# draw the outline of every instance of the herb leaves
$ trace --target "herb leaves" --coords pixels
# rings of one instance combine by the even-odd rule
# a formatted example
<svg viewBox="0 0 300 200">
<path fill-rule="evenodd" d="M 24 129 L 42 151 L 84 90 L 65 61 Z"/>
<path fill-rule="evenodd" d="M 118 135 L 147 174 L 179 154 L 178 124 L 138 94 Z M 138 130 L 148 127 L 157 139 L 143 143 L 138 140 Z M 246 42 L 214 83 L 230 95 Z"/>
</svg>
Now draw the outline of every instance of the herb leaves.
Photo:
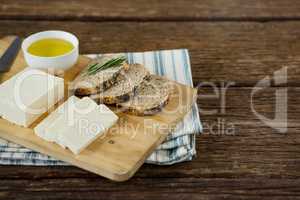
<svg viewBox="0 0 300 200">
<path fill-rule="evenodd" d="M 87 69 L 86 74 L 89 75 L 93 75 L 99 72 L 100 71 L 110 68 L 120 66 L 125 60 L 126 62 L 126 58 L 123 55 L 122 57 L 114 58 L 110 60 L 109 60 L 103 64 L 97 63 L 90 64 Z"/>
</svg>

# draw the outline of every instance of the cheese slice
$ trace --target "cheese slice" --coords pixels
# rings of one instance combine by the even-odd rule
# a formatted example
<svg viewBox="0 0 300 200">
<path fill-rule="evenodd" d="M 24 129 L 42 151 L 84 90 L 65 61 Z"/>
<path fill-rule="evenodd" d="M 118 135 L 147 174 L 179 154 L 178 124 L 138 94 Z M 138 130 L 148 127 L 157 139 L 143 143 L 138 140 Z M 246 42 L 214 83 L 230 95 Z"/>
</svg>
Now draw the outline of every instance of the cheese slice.
<svg viewBox="0 0 300 200">
<path fill-rule="evenodd" d="M 45 72 L 40 70 L 27 68 L 20 72 L 11 78 L 0 85 L 0 113 L 1 117 L 15 124 L 27 127 L 31 124 L 51 107 L 63 98 L 64 94 L 64 81 L 62 78 L 56 77 Z"/>
<path fill-rule="evenodd" d="M 58 140 L 58 137 L 59 135 L 64 133 L 64 130 L 66 126 L 65 124 L 64 115 L 59 115 L 58 117 L 54 119 L 52 123 L 47 127 L 45 128 L 45 132 L 44 130 L 46 140 L 54 142 L 58 144 L 64 148 L 66 148 L 66 147 L 63 143 Z"/>
<path fill-rule="evenodd" d="M 104 134 L 109 128 L 115 124 L 119 117 L 113 113 L 109 108 L 104 105 L 97 105 L 93 100 L 88 97 L 84 97 L 75 103 L 73 112 L 69 112 L 59 116 L 46 130 L 46 134 L 56 131 L 56 143 L 57 143 L 64 147 L 68 147 L 74 154 L 78 154 L 91 143 L 100 136 Z"/>
<path fill-rule="evenodd" d="M 56 142 L 57 139 L 58 129 L 56 131 L 54 126 L 52 130 L 51 128 L 53 123 L 61 116 L 69 110 L 72 109 L 70 105 L 74 105 L 78 100 L 79 102 L 79 98 L 75 96 L 70 96 L 72 97 L 69 97 L 67 101 L 66 101 L 62 104 L 55 110 L 51 113 L 41 122 L 34 128 L 34 132 L 40 137 L 46 140 L 46 141 L 55 142 Z M 46 132 L 46 128 L 47 130 L 47 135 Z"/>
<path fill-rule="evenodd" d="M 76 116 L 78 116 L 77 112 L 83 112 L 85 108 L 89 106 L 89 104 L 85 104 L 85 101 L 87 98 L 80 99 L 74 96 L 73 96 L 69 98 L 65 104 L 65 107 L 69 108 L 67 109 L 66 109 L 58 116 L 53 120 L 51 124 L 47 125 L 49 126 L 45 128 L 44 134 L 45 134 L 47 139 L 55 142 L 63 147 L 67 147 L 66 146 L 63 142 L 59 136 L 62 135 L 67 127 L 75 125 Z M 90 109 L 94 109 L 97 105 L 94 101 L 89 101 L 88 103 L 92 105 Z M 75 98 L 77 98 L 75 101 L 71 99 Z"/>
<path fill-rule="evenodd" d="M 64 133 L 58 136 L 60 141 L 68 147 L 73 153 L 78 154 L 85 148 L 95 140 L 99 137 L 103 135 L 109 128 L 115 124 L 118 118 L 109 108 L 104 105 L 100 105 L 102 106 L 97 106 L 92 110 L 86 114 L 78 113 L 75 114 L 76 121 L 75 121 L 74 125 L 68 126 L 65 130 L 64 128 Z M 84 101 L 88 104 L 88 101 L 94 101 L 87 97 Z"/>
</svg>

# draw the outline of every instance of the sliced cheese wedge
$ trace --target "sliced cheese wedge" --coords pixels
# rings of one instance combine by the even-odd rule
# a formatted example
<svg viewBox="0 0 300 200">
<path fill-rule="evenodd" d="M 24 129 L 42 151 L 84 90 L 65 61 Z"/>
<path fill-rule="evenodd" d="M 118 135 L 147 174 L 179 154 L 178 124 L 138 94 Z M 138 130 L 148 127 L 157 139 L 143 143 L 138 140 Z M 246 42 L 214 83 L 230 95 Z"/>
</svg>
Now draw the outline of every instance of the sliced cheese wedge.
<svg viewBox="0 0 300 200">
<path fill-rule="evenodd" d="M 97 105 L 91 98 L 87 97 L 80 99 L 76 97 L 72 96 L 63 104 L 55 111 L 51 113 L 48 117 L 41 122 L 35 129 L 36 134 L 48 141 L 55 142 L 61 146 L 69 148 L 74 154 L 78 154 L 85 148 L 95 140 L 102 135 L 111 127 L 117 122 L 118 116 L 113 113 L 109 108 L 104 105 Z"/>
<path fill-rule="evenodd" d="M 104 105 L 95 105 L 93 109 L 85 113 L 80 112 L 82 110 L 78 110 L 79 112 L 75 112 L 74 118 L 76 119 L 74 124 L 65 128 L 63 134 L 59 134 L 58 139 L 61 142 L 70 149 L 73 153 L 78 154 L 85 148 L 95 140 L 99 137 L 103 135 L 106 131 L 116 123 L 119 117 L 113 113 L 109 108 Z M 83 98 L 80 103 L 87 105 L 94 101 L 89 98 Z"/>
<path fill-rule="evenodd" d="M 93 110 L 97 107 L 97 104 L 93 101 L 86 101 L 86 100 L 90 99 L 86 97 L 82 99 L 80 99 L 74 96 L 71 96 L 67 101 L 65 105 L 66 109 L 58 116 L 53 120 L 51 124 L 50 124 L 46 127 L 44 132 L 46 136 L 46 138 L 49 138 L 61 146 L 65 148 L 67 145 L 62 141 L 60 136 L 64 134 L 65 134 L 67 128 L 70 127 L 74 126 L 76 121 L 79 116 L 78 112 L 79 114 L 80 112 L 82 116 L 83 115 Z M 77 98 L 75 101 L 71 99 L 74 99 Z"/>
<path fill-rule="evenodd" d="M 34 132 L 40 137 L 46 140 L 46 141 L 55 142 L 56 142 L 57 137 L 55 136 L 59 133 L 56 131 L 60 129 L 54 130 L 48 130 L 46 135 L 46 129 L 49 129 L 53 123 L 54 122 L 62 115 L 65 113 L 66 113 L 71 109 L 71 105 L 74 105 L 77 101 L 81 100 L 79 98 L 75 96 L 71 96 L 69 99 L 62 104 L 55 110 L 51 113 L 41 122 L 34 128 Z"/>
<path fill-rule="evenodd" d="M 62 78 L 56 77 L 45 72 L 40 70 L 27 68 L 26 69 L 18 73 L 11 78 L 0 85 L 0 113 L 1 117 L 13 123 L 26 127 L 30 126 L 33 122 L 50 108 L 64 97 L 64 81 Z"/>
</svg>

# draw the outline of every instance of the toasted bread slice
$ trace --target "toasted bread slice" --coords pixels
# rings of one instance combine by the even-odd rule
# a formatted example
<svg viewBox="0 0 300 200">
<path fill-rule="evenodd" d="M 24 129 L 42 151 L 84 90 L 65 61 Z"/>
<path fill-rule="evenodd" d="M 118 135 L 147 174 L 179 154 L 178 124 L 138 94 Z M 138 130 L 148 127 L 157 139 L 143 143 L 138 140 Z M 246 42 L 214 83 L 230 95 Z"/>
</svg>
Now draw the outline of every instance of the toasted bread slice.
<svg viewBox="0 0 300 200">
<path fill-rule="evenodd" d="M 139 64 L 130 64 L 128 69 L 126 72 L 122 72 L 119 76 L 118 80 L 114 85 L 103 92 L 89 96 L 94 100 L 99 103 L 110 104 L 115 104 L 123 102 L 129 100 L 130 96 L 134 93 L 135 89 L 140 85 L 147 76 L 149 76 L 149 72 L 146 68 Z"/>
<path fill-rule="evenodd" d="M 171 87 L 168 80 L 162 77 L 155 75 L 150 75 L 147 80 L 143 81 L 137 88 L 134 96 L 131 97 L 128 101 L 121 103 L 117 104 L 120 106 L 124 108 L 124 110 L 132 114 L 139 115 L 153 115 L 160 111 L 167 104 Z"/>
<path fill-rule="evenodd" d="M 124 63 L 122 65 L 110 68 L 100 71 L 97 73 L 92 75 L 88 75 L 86 74 L 86 70 L 83 70 L 75 79 L 72 84 L 73 85 L 73 89 L 76 96 L 86 96 L 102 92 L 109 88 L 115 83 L 118 81 L 118 77 L 122 71 L 126 71 L 128 68 L 128 64 Z M 105 63 L 108 59 L 111 59 L 111 57 L 106 57 L 105 59 L 97 60 L 97 62 Z"/>
</svg>

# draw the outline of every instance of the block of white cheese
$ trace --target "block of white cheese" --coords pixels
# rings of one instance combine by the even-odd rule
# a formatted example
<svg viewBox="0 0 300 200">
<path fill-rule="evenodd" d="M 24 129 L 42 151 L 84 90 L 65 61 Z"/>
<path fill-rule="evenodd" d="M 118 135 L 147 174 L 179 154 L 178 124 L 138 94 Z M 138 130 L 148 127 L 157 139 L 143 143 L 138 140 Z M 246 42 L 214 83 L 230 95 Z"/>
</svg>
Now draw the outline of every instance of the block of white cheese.
<svg viewBox="0 0 300 200">
<path fill-rule="evenodd" d="M 109 108 L 104 105 L 97 105 L 93 100 L 88 97 L 86 97 L 79 99 L 76 97 L 72 96 L 63 104 L 56 110 L 54 111 L 38 125 L 35 129 L 36 134 L 48 141 L 52 141 L 55 142 L 63 147 L 69 148 L 73 153 L 78 154 L 91 143 L 100 136 L 102 135 L 111 127 L 117 122 L 118 116 L 113 113 Z"/>
<path fill-rule="evenodd" d="M 5 119 L 11 122 L 22 126 L 27 127 L 56 103 L 61 100 L 64 96 L 64 81 L 63 79 L 49 74 L 43 71 L 37 69 L 33 69 L 27 68 L 14 76 L 0 85 L 0 116 Z"/>
<path fill-rule="evenodd" d="M 73 123 L 68 123 L 63 132 L 63 133 L 58 135 L 58 141 L 70 149 L 74 154 L 78 154 L 85 148 L 95 140 L 99 137 L 103 135 L 106 131 L 116 123 L 119 117 L 113 113 L 109 108 L 104 105 L 97 105 L 91 98 L 85 97 L 79 101 L 76 105 L 77 110 L 74 113 L 74 119 Z"/>
<path fill-rule="evenodd" d="M 90 101 L 88 102 L 89 104 L 85 104 L 85 99 L 90 99 L 88 98 L 84 98 L 80 100 L 80 99 L 74 96 L 72 96 L 64 103 L 64 107 L 68 109 L 64 109 L 64 112 L 60 112 L 60 114 L 55 116 L 51 117 L 53 119 L 51 124 L 50 124 L 45 128 L 44 133 L 45 137 L 43 137 L 48 139 L 48 141 L 53 141 L 62 146 L 62 147 L 66 147 L 66 145 L 61 140 L 60 135 L 64 134 L 66 128 L 75 124 L 75 122 L 77 115 L 74 114 L 78 112 L 82 112 L 83 108 L 88 107 L 90 103 L 92 105 L 91 110 L 94 109 L 97 105 L 94 101 Z"/>
<path fill-rule="evenodd" d="M 55 126 L 54 128 L 53 126 L 54 130 L 49 129 L 55 120 L 65 113 L 69 112 L 67 111 L 73 109 L 71 106 L 75 104 L 78 100 L 79 102 L 79 98 L 75 96 L 71 96 L 69 99 L 62 104 L 55 110 L 52 112 L 41 122 L 34 128 L 34 132 L 40 137 L 46 140 L 46 141 L 55 142 L 57 137 L 58 131 L 55 130 Z M 46 130 L 47 128 L 49 133 L 46 134 Z"/>
</svg>

